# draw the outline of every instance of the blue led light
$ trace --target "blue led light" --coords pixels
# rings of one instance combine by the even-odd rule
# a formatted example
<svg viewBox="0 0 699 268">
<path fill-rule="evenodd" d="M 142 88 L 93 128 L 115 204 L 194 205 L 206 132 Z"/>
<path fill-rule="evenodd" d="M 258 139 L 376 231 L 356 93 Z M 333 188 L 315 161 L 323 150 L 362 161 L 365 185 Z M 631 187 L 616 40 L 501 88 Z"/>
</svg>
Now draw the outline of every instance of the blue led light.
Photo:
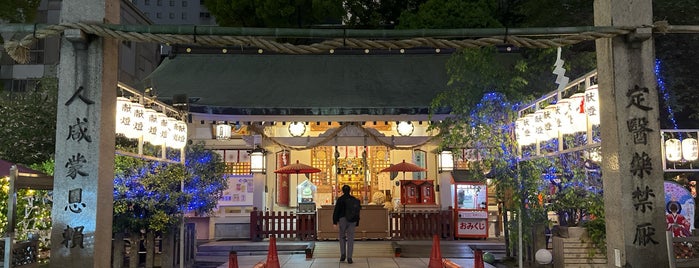
<svg viewBox="0 0 699 268">
<path fill-rule="evenodd" d="M 665 83 L 661 73 L 661 63 L 659 59 L 656 59 L 655 62 L 654 72 L 655 72 L 657 82 L 660 93 L 666 105 L 666 108 L 668 112 L 669 118 L 672 123 L 674 129 L 678 129 L 677 123 L 675 119 L 674 112 L 669 104 L 670 95 L 665 86 Z"/>
</svg>

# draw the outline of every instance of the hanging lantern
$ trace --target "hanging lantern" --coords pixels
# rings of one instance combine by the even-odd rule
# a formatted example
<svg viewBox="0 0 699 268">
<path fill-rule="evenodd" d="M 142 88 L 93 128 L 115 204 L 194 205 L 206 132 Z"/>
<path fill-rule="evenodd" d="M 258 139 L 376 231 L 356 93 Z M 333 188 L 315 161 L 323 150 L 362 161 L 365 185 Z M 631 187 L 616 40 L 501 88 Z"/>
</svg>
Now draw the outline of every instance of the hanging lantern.
<svg viewBox="0 0 699 268">
<path fill-rule="evenodd" d="M 131 127 L 131 123 L 132 109 L 131 111 L 132 104 L 129 99 L 122 97 L 117 97 L 116 112 L 116 122 L 115 133 L 118 134 L 127 135 Z"/>
<path fill-rule="evenodd" d="M 599 96 L 598 85 L 593 85 L 585 90 L 585 96 L 584 101 L 585 107 L 585 111 L 589 124 L 594 125 L 600 125 L 599 100 Z"/>
<path fill-rule="evenodd" d="M 144 117 L 143 136 L 143 140 L 154 145 L 160 145 L 156 144 L 158 139 L 157 131 L 158 127 L 158 112 L 152 109 L 148 108 L 144 110 Z"/>
<path fill-rule="evenodd" d="M 294 137 L 299 137 L 303 135 L 306 131 L 306 124 L 303 122 L 290 122 L 288 129 L 289 134 Z"/>
<path fill-rule="evenodd" d="M 680 140 L 673 138 L 672 138 L 665 141 L 665 155 L 667 160 L 673 162 L 680 161 L 682 158 L 681 145 L 682 147 Z"/>
<path fill-rule="evenodd" d="M 252 173 L 265 173 L 266 171 L 266 151 L 258 146 L 256 146 L 256 148 L 251 151 L 250 154 L 250 168 Z"/>
<path fill-rule="evenodd" d="M 529 145 L 538 143 L 537 142 L 536 129 L 536 122 L 534 114 L 529 114 L 524 117 L 524 130 L 523 128 L 524 135 L 527 140 Z"/>
<path fill-rule="evenodd" d="M 518 118 L 515 122 L 515 134 L 517 143 L 521 146 L 523 146 L 531 144 L 526 138 L 524 131 L 525 118 L 521 117 L 522 118 Z"/>
<path fill-rule="evenodd" d="M 548 134 L 546 130 L 544 119 L 545 119 L 544 112 L 546 112 L 542 109 L 543 110 L 537 110 L 533 115 L 534 122 L 533 126 L 534 132 L 534 136 L 537 141 L 541 142 L 549 140 L 549 138 Z"/>
<path fill-rule="evenodd" d="M 556 105 L 556 115 L 557 126 L 561 134 L 573 134 L 574 132 L 572 125 L 573 125 L 572 118 L 570 115 L 570 109 L 571 103 L 570 99 L 563 99 L 558 101 Z"/>
<path fill-rule="evenodd" d="M 544 125 L 544 129 L 549 139 L 554 139 L 558 138 L 558 131 L 559 131 L 557 118 L 556 113 L 557 115 L 557 107 L 555 104 L 547 106 L 544 110 L 544 119 L 543 121 Z"/>
<path fill-rule="evenodd" d="M 231 138 L 232 132 L 232 128 L 230 125 L 223 122 L 219 122 L 219 123 L 215 125 L 215 131 L 216 139 L 221 140 L 226 140 Z"/>
<path fill-rule="evenodd" d="M 444 150 L 439 153 L 438 158 L 438 172 L 453 171 L 454 169 L 454 164 L 453 153 L 448 150 Z"/>
<path fill-rule="evenodd" d="M 157 137 L 152 144 L 155 145 L 165 145 L 168 137 L 168 117 L 163 113 L 158 113 L 157 118 Z"/>
<path fill-rule="evenodd" d="M 187 142 L 187 125 L 184 121 L 175 119 L 176 118 L 171 118 L 167 121 L 169 121 L 170 135 L 168 147 L 175 149 L 181 149 L 185 147 Z"/>
<path fill-rule="evenodd" d="M 178 120 L 172 117 L 168 117 L 167 120 L 167 130 L 168 128 L 167 135 L 165 141 L 165 145 L 170 148 L 175 148 L 175 144 L 178 142 L 175 139 L 175 128 Z"/>
<path fill-rule="evenodd" d="M 124 135 L 128 138 L 137 139 L 142 136 L 143 127 L 145 119 L 144 115 L 145 109 L 143 105 L 139 103 L 131 103 L 131 113 L 132 113 L 130 122 L 130 126 L 129 131 Z"/>
<path fill-rule="evenodd" d="M 694 161 L 698 159 L 699 157 L 699 151 L 697 139 L 693 138 L 686 138 L 682 140 L 682 147 L 681 149 L 683 158 L 688 161 Z"/>
<path fill-rule="evenodd" d="M 572 130 L 574 132 L 583 132 L 587 131 L 587 124 L 585 111 L 584 106 L 585 93 L 577 93 L 568 98 L 570 99 L 569 114 Z"/>
</svg>

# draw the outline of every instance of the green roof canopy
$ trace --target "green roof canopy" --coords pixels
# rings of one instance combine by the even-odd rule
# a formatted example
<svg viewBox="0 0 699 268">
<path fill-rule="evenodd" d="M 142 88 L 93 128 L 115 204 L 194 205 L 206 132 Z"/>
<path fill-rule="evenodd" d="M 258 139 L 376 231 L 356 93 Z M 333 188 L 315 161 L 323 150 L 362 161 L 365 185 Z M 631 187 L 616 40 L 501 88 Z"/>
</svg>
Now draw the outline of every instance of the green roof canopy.
<svg viewBox="0 0 699 268">
<path fill-rule="evenodd" d="M 446 54 L 347 55 L 273 55 L 235 54 L 178 54 L 171 58 L 167 58 L 146 80 L 146 84 L 154 89 L 160 100 L 167 100 L 178 94 L 187 94 L 191 112 L 215 114 L 268 115 L 337 115 L 360 114 L 380 115 L 387 114 L 426 114 L 431 101 L 440 92 L 446 89 L 447 82 L 446 63 L 450 55 Z"/>
</svg>

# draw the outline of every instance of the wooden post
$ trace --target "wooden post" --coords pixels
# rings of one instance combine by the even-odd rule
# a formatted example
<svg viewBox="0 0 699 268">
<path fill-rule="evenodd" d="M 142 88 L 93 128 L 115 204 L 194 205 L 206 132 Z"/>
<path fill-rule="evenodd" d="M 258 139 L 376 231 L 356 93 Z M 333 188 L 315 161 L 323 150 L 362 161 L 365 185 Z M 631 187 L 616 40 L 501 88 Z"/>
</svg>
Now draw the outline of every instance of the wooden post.
<svg viewBox="0 0 699 268">
<path fill-rule="evenodd" d="M 652 0 L 594 0 L 595 26 L 636 27 L 635 31 L 630 35 L 596 40 L 599 82 L 599 97 L 601 120 L 602 167 L 606 223 L 607 259 L 609 267 L 667 267 L 668 260 L 665 234 L 665 209 L 659 117 L 657 84 L 654 72 L 654 45 L 652 35 Z"/>
</svg>

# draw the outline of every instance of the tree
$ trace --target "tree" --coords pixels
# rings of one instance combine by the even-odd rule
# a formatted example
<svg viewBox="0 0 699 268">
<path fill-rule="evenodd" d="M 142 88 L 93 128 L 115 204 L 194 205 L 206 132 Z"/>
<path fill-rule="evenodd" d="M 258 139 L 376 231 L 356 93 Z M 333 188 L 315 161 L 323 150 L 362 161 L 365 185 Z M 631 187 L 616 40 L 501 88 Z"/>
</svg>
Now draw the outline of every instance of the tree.
<svg viewBox="0 0 699 268">
<path fill-rule="evenodd" d="M 0 21 L 4 20 L 9 23 L 22 23 L 33 22 L 37 14 L 37 9 L 41 1 L 42 0 L 4 0 L 0 2 Z"/>
<path fill-rule="evenodd" d="M 0 92 L 0 127 L 3 137 L 0 141 L 0 158 L 13 162 L 27 164 L 41 163 L 50 159 L 55 151 L 56 125 L 57 78 L 42 78 L 35 88 L 31 88 L 24 92 Z"/>
<path fill-rule="evenodd" d="M 342 1 L 338 0 L 300 0 L 286 1 L 264 0 L 259 1 L 255 0 L 206 0 L 204 3 L 207 8 L 216 18 L 217 23 L 222 26 L 237 27 L 285 27 L 304 28 L 312 25 L 328 23 L 333 23 L 338 24 L 343 14 Z"/>
</svg>

